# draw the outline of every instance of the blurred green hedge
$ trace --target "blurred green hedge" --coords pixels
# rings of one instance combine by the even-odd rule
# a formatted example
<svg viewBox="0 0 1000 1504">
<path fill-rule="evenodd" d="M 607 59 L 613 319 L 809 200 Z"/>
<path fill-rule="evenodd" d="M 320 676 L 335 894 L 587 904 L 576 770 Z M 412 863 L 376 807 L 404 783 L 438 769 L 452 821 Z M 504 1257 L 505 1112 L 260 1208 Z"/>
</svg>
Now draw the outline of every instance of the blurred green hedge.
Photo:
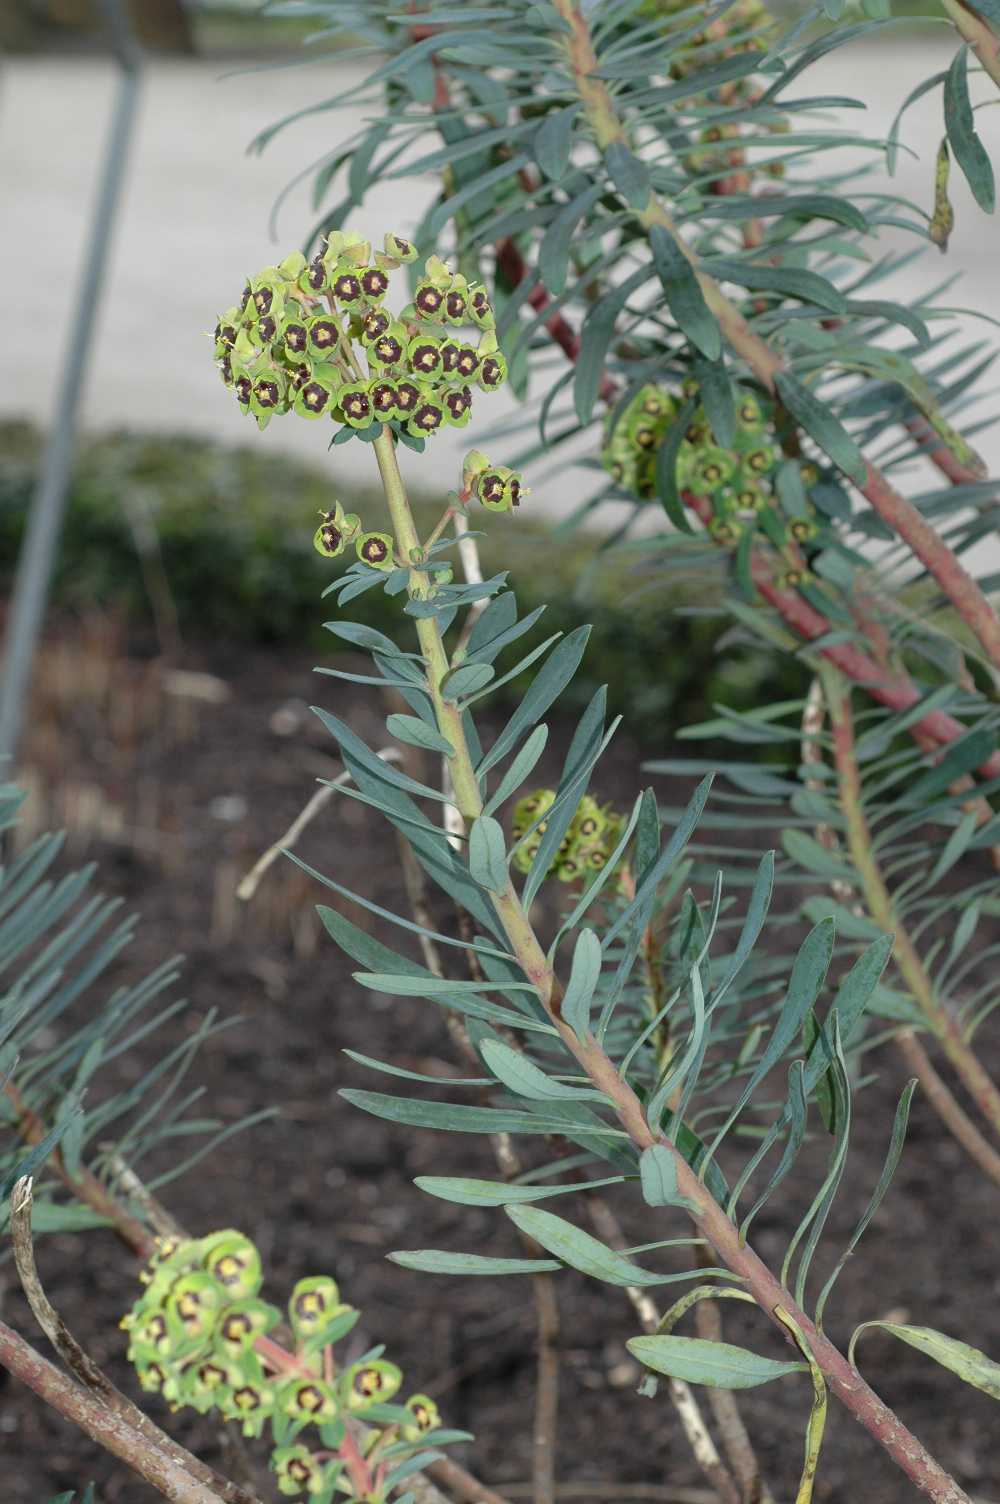
<svg viewBox="0 0 1000 1504">
<path fill-rule="evenodd" d="M 189 641 L 293 642 L 333 649 L 321 625 L 333 612 L 319 597 L 337 565 L 319 557 L 310 543 L 319 511 L 330 504 L 331 482 L 324 472 L 286 458 L 188 437 L 122 433 L 93 438 L 81 445 L 54 580 L 54 603 L 72 609 L 99 606 L 121 612 L 140 629 L 150 624 L 150 608 L 136 541 L 143 530 L 154 533 L 183 634 Z M 481 544 L 487 573 L 509 568 L 523 612 L 550 603 L 532 641 L 589 620 L 594 630 L 582 672 L 573 686 L 566 708 L 583 705 L 600 683 L 608 683 L 612 710 L 625 714 L 627 730 L 646 746 L 662 744 L 679 726 L 703 718 L 717 700 L 736 708 L 794 694 L 803 686 L 800 668 L 762 649 L 716 648 L 726 627 L 725 617 L 677 614 L 686 603 L 683 588 L 671 582 L 636 592 L 628 556 L 610 554 L 589 569 L 601 540 L 584 534 L 552 544 L 546 527 L 525 512 L 515 518 L 483 516 L 489 532 Z M 41 449 L 41 436 L 26 424 L 0 424 L 0 576 L 9 587 Z M 374 590 L 351 602 L 352 617 L 391 632 L 397 623 L 399 603 Z M 374 491 L 365 497 L 352 490 L 350 507 L 374 522 L 384 504 Z M 516 701 L 525 687 L 515 679 L 506 693 Z M 427 527 L 432 513 L 418 500 Z"/>
</svg>

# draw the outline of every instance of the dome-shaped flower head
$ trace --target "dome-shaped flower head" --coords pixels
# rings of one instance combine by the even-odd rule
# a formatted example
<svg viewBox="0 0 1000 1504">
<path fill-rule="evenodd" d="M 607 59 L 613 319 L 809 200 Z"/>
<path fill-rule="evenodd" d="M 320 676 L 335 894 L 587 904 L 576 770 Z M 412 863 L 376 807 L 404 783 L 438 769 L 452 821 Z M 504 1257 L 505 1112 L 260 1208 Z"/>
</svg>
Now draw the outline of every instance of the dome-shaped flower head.
<svg viewBox="0 0 1000 1504">
<path fill-rule="evenodd" d="M 430 280 L 423 280 L 416 287 L 413 300 L 414 309 L 420 318 L 432 321 L 443 320 L 446 293 L 444 288 Z"/>
<path fill-rule="evenodd" d="M 510 510 L 513 504 L 507 484 L 514 472 L 507 466 L 494 466 L 484 470 L 478 475 L 476 483 L 476 493 L 481 504 L 489 510 L 501 512 Z"/>
<path fill-rule="evenodd" d="M 262 1268 L 259 1252 L 251 1240 L 239 1232 L 229 1230 L 211 1236 L 202 1256 L 204 1268 L 224 1290 L 230 1302 L 256 1295 L 262 1282 Z"/>
<path fill-rule="evenodd" d="M 275 413 L 287 411 L 287 380 L 283 373 L 275 368 L 261 373 L 253 382 L 250 405 L 250 410 L 258 417 L 269 417 Z"/>
<path fill-rule="evenodd" d="M 389 534 L 377 532 L 362 532 L 356 540 L 355 547 L 358 558 L 371 567 L 386 573 L 395 567 L 393 552 L 393 540 Z"/>
<path fill-rule="evenodd" d="M 239 1419 L 244 1437 L 259 1437 L 273 1415 L 276 1393 L 275 1389 L 261 1377 L 240 1374 L 234 1376 L 234 1381 L 229 1390 L 224 1411 L 226 1418 Z"/>
</svg>

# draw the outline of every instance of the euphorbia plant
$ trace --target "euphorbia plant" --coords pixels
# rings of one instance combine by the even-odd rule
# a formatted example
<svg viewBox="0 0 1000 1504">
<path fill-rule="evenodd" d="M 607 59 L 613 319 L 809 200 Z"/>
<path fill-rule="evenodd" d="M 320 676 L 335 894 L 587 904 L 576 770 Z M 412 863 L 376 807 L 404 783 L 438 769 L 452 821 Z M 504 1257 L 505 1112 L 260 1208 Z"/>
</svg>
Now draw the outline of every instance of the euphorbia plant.
<svg viewBox="0 0 1000 1504">
<path fill-rule="evenodd" d="M 960 423 L 993 356 L 957 343 L 937 287 L 909 303 L 892 298 L 892 274 L 916 253 L 879 254 L 874 238 L 885 225 L 946 250 L 953 218 L 948 179 L 957 165 L 983 212 L 994 209 L 994 177 L 969 90 L 978 62 L 991 88 L 1000 78 L 997 8 L 947 1 L 933 34 L 959 37 L 935 75 L 904 99 L 885 141 L 853 127 L 862 100 L 809 92 L 812 66 L 843 44 L 915 24 L 882 0 L 866 0 L 860 21 L 830 0 L 781 19 L 756 0 L 695 7 L 678 0 L 630 0 L 594 7 L 583 0 L 517 1 L 499 10 L 431 3 L 404 11 L 385 0 L 357 8 L 315 0 L 324 38 L 349 29 L 390 60 L 320 107 L 367 101 L 372 117 L 321 163 L 316 191 L 329 194 L 345 172 L 346 190 L 319 226 L 343 225 L 373 181 L 437 171 L 442 184 L 413 237 L 422 248 L 448 241 L 466 273 L 493 279 L 500 337 L 519 393 L 537 399 L 542 449 L 588 433 L 613 484 L 581 503 L 581 518 L 603 497 L 629 504 L 636 520 L 662 505 L 671 530 L 643 544 L 649 566 L 702 571 L 743 627 L 792 653 L 833 664 L 860 696 L 888 710 L 877 736 L 912 738 L 923 757 L 952 776 L 923 798 L 924 839 L 937 841 L 975 808 L 967 851 L 994 844 L 992 797 L 1000 771 L 992 693 L 1000 663 L 1000 621 L 965 556 L 997 527 L 996 491 L 972 442 L 977 424 Z M 992 999 L 979 997 L 972 1009 L 925 953 L 942 900 L 887 872 L 878 909 L 858 821 L 852 844 L 838 858 L 873 926 L 901 933 L 895 972 L 928 1051 L 908 1026 L 897 1039 L 947 1127 L 999 1185 L 1000 1094 L 974 1038 Z M 933 90 L 942 92 L 942 143 L 924 205 L 908 203 L 872 171 L 905 151 L 905 111 Z M 798 729 L 771 726 L 768 707 L 724 731 L 745 744 L 798 740 Z M 875 782 L 885 817 L 905 816 L 911 840 L 921 822 L 913 802 Z M 993 954 L 986 926 L 969 921 L 960 959 L 964 968 Z M 990 915 L 990 900 L 970 877 L 967 905 L 978 921 Z M 850 813 L 834 798 L 816 822 L 847 827 Z M 785 800 L 806 800 L 793 764 Z M 936 1071 L 932 1051 L 940 1050 L 957 1092 Z M 549 359 L 554 344 L 573 365 L 562 370 Z M 919 489 L 928 464 L 939 474 L 932 487 Z M 431 137 L 440 144 L 414 154 L 413 141 Z M 830 856 L 806 868 L 823 879 Z M 806 693 L 788 714 L 806 712 Z"/>
</svg>

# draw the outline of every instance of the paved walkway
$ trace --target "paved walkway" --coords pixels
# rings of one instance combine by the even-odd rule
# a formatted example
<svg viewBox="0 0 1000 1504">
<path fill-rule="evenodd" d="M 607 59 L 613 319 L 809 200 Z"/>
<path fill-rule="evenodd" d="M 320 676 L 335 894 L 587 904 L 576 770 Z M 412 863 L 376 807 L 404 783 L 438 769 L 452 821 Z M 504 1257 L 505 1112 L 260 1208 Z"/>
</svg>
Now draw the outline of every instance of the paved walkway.
<svg viewBox="0 0 1000 1504">
<path fill-rule="evenodd" d="M 336 143 L 356 122 L 347 114 L 309 116 L 278 136 L 262 156 L 247 156 L 246 145 L 265 124 L 344 86 L 350 76 L 342 63 L 220 76 L 217 65 L 178 61 L 150 68 L 83 412 L 88 427 L 135 426 L 187 431 L 325 458 L 327 425 L 278 420 L 260 437 L 218 383 L 205 339 L 216 311 L 233 300 L 245 273 L 275 258 L 266 220 L 274 199 L 300 168 Z M 48 422 L 114 85 L 112 69 L 97 62 L 17 60 L 7 62 L 0 76 L 0 201 L 4 205 L 0 252 L 6 351 L 0 378 L 0 417 L 23 413 Z M 907 43 L 852 48 L 849 63 L 825 61 L 799 82 L 798 95 L 850 92 L 867 101 L 869 114 L 852 113 L 873 136 L 885 132 L 895 109 L 915 82 L 941 64 L 935 45 Z M 962 267 L 963 285 L 945 298 L 1000 315 L 998 223 L 979 214 L 960 180 L 954 187 L 958 227 L 947 259 L 932 253 L 876 295 L 901 297 Z M 940 97 L 918 104 L 906 133 L 922 159 L 901 158 L 898 187 L 929 205 L 933 156 L 940 133 Z M 434 184 L 394 183 L 373 192 L 366 222 L 376 232 L 412 229 Z M 532 505 L 558 513 L 579 495 L 561 460 L 553 475 L 534 469 Z M 451 434 L 430 446 L 431 464 L 421 464 L 420 477 L 446 488 L 454 484 L 456 458 L 468 445 L 467 434 Z M 306 184 L 292 192 L 278 218 L 280 245 L 292 247 L 314 216 Z M 368 448 L 351 443 L 328 460 L 342 479 L 372 474 Z M 1000 158 L 1000 112 L 990 108 L 976 118 L 996 160 Z M 502 397 L 481 406 L 491 424 L 514 414 Z M 984 439 L 981 445 L 1000 471 L 1000 432 Z M 992 337 L 990 325 L 968 321 L 978 337 Z"/>
</svg>

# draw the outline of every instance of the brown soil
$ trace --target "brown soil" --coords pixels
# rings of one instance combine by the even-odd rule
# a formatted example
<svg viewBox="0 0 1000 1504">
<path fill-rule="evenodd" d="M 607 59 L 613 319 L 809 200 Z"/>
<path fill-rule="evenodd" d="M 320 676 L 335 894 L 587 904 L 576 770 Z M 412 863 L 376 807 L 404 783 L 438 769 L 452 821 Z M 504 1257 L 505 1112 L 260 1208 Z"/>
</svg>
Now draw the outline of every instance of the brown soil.
<svg viewBox="0 0 1000 1504">
<path fill-rule="evenodd" d="M 77 628 L 44 661 L 28 750 L 36 821 L 72 820 L 76 850 L 100 858 L 103 883 L 142 911 L 142 924 L 122 971 L 133 977 L 179 949 L 187 954 L 184 985 L 192 1004 L 153 1042 L 118 1063 L 120 1085 L 214 1008 L 245 1021 L 208 1042 L 195 1069 L 213 1113 L 228 1121 L 275 1104 L 282 1116 L 231 1139 L 219 1155 L 162 1191 L 176 1217 L 197 1234 L 228 1224 L 252 1234 L 264 1253 L 272 1299 L 305 1273 L 333 1271 L 364 1316 L 356 1341 L 386 1340 L 412 1387 L 436 1396 L 448 1424 L 475 1431 L 478 1441 L 457 1453 L 483 1478 L 521 1499 L 530 1473 L 534 1322 L 529 1282 L 446 1279 L 407 1272 L 385 1261 L 390 1249 L 425 1246 L 512 1253 L 514 1232 L 501 1213 L 460 1208 L 423 1196 L 411 1183 L 422 1172 L 495 1175 L 488 1143 L 389 1126 L 346 1105 L 336 1093 L 345 1084 L 394 1089 L 344 1056 L 348 1047 L 424 1072 L 454 1073 L 454 1059 L 440 1010 L 427 1002 L 381 998 L 356 986 L 348 965 L 308 916 L 309 905 L 329 896 L 285 862 L 274 868 L 248 912 L 238 912 L 231 889 L 255 855 L 283 832 L 329 766 L 326 734 L 302 707 L 313 699 L 333 707 L 371 741 L 379 738 L 378 710 L 368 691 L 313 676 L 288 654 L 203 652 L 189 663 L 219 676 L 229 696 L 216 705 L 164 692 L 160 671 L 135 659 L 111 660 L 112 643 Z M 941 1328 L 1000 1356 L 996 1226 L 998 1198 L 916 1100 L 905 1157 L 888 1200 L 842 1279 L 828 1318 L 832 1336 L 844 1341 L 857 1321 L 887 1315 Z M 590 1499 L 626 1499 L 629 1484 L 662 1486 L 647 1499 L 703 1485 L 667 1400 L 638 1398 L 624 1343 L 637 1326 L 620 1292 L 567 1272 L 559 1277 L 563 1363 L 559 1477 L 591 1486 Z M 860 1348 L 865 1374 L 976 1497 L 1000 1499 L 996 1404 L 890 1339 L 872 1333 Z M 151 1492 L 8 1378 L 0 1403 L 5 1502 L 35 1504 L 94 1479 L 102 1504 L 151 1498 Z M 132 1390 L 116 1320 L 134 1297 L 135 1263 L 107 1232 L 42 1239 L 38 1258 L 52 1300 L 99 1362 Z M 404 907 L 393 840 L 369 809 L 343 800 L 325 811 L 301 844 L 304 857 L 391 910 Z M 899 1504 L 916 1495 L 865 1434 L 832 1410 L 816 1497 L 844 1504 Z M 788 1379 L 740 1400 L 778 1501 L 794 1498 L 809 1400 L 806 1383 Z M 880 1078 L 859 1101 L 848 1192 L 835 1209 L 826 1248 L 837 1251 L 878 1177 L 901 1079 L 894 1055 L 879 1053 Z M 756 1223 L 756 1245 L 776 1259 L 816 1185 L 825 1145 L 816 1143 L 797 1172 L 791 1206 L 765 1210 Z M 635 785 L 644 750 L 622 739 L 606 762 L 599 792 L 624 797 Z M 156 1418 L 218 1465 L 220 1444 L 210 1424 L 184 1414 L 172 1418 L 154 1401 Z M 727 1336 L 776 1354 L 779 1346 L 758 1316 L 725 1310 Z M 648 1216 L 626 1195 L 617 1209 L 633 1242 L 649 1239 Z M 8 1274 L 4 1316 L 29 1335 L 31 1320 Z M 544 773 L 554 772 L 568 728 L 561 727 Z"/>
</svg>

